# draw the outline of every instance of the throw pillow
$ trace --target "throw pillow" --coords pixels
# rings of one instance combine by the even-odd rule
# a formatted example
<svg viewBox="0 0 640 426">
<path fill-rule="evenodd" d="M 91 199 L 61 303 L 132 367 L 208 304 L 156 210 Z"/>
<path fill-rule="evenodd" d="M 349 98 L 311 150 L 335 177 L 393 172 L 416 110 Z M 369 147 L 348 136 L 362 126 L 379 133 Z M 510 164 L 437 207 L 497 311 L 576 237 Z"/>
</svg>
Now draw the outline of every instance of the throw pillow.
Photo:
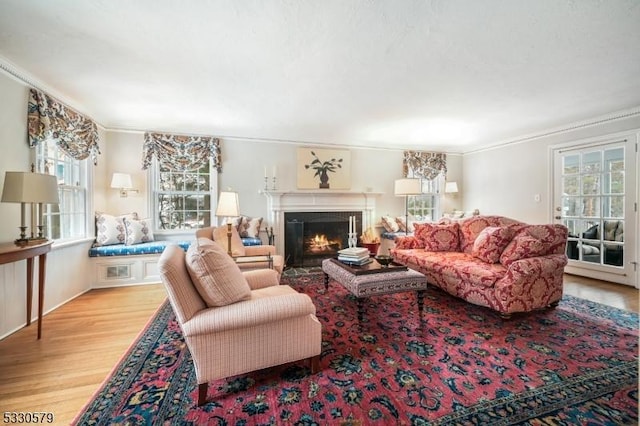
<svg viewBox="0 0 640 426">
<path fill-rule="evenodd" d="M 152 229 L 152 221 L 149 219 L 136 220 L 124 218 L 124 222 L 126 231 L 126 238 L 125 245 L 131 245 L 155 241 Z"/>
<path fill-rule="evenodd" d="M 245 238 L 259 238 L 260 227 L 263 220 L 263 217 L 255 218 L 247 217 L 243 217 L 239 230 L 240 237 Z"/>
<path fill-rule="evenodd" d="M 405 217 L 396 217 L 395 219 L 397 226 L 398 224 L 399 231 L 403 232 L 407 232 L 406 219 Z"/>
<path fill-rule="evenodd" d="M 510 227 L 485 227 L 476 238 L 472 250 L 472 255 L 475 257 L 488 263 L 498 263 L 500 259 L 500 256 L 512 239 L 514 230 Z"/>
<path fill-rule="evenodd" d="M 231 229 L 231 256 L 245 256 L 245 249 L 237 229 L 232 226 Z M 221 226 L 217 227 L 213 230 L 213 240 L 221 246 L 222 246 L 226 253 L 228 250 L 228 228 L 226 224 Z"/>
<path fill-rule="evenodd" d="M 397 232 L 400 230 L 399 229 L 398 225 L 392 217 L 388 216 L 382 216 L 381 221 L 383 226 L 387 232 Z"/>
<path fill-rule="evenodd" d="M 200 238 L 188 248 L 186 255 L 186 267 L 196 288 L 208 307 L 218 307 L 227 305 L 250 298 L 251 292 L 248 282 L 233 259 L 227 255 L 226 251 L 217 243 L 204 238 Z"/>
<path fill-rule="evenodd" d="M 415 231 L 415 238 L 420 240 L 424 246 L 425 251 L 459 251 L 459 238 L 458 234 L 459 226 L 457 222 L 446 224 L 433 224 L 429 223 L 419 224 L 414 227 Z"/>
<path fill-rule="evenodd" d="M 125 243 L 126 237 L 126 230 L 124 222 L 125 217 L 136 221 L 138 218 L 136 211 L 128 214 L 116 216 L 100 212 L 96 212 L 95 218 L 96 230 L 96 238 L 94 246 L 104 246 L 108 245 L 121 244 Z"/>
<path fill-rule="evenodd" d="M 541 240 L 525 234 L 516 235 L 513 239 L 507 246 L 500 256 L 500 263 L 507 267 L 514 262 L 521 259 L 545 255 L 548 250 L 546 246 Z"/>
</svg>

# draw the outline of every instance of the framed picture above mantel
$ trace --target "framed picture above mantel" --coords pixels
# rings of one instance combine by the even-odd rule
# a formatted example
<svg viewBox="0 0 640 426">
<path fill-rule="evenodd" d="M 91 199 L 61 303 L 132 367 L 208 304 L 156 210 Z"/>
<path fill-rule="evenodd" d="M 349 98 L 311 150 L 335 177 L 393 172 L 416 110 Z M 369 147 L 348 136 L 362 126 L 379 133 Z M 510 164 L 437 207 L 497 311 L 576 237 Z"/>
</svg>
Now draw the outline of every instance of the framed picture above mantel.
<svg viewBox="0 0 640 426">
<path fill-rule="evenodd" d="M 351 185 L 351 168 L 350 151 L 342 149 L 307 148 L 301 147 L 297 149 L 297 189 L 320 189 L 324 190 L 337 189 L 350 189 Z"/>
</svg>

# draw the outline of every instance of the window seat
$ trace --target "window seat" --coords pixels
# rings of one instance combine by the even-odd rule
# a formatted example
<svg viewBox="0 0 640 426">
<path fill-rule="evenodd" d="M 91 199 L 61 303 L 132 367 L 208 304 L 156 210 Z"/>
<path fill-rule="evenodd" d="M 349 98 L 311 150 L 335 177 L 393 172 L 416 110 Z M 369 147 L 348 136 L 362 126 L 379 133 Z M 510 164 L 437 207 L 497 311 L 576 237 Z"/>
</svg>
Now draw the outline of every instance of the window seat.
<svg viewBox="0 0 640 426">
<path fill-rule="evenodd" d="M 160 240 L 151 242 L 132 245 L 119 244 L 94 247 L 90 248 L 88 254 L 90 258 L 92 282 L 91 288 L 103 288 L 136 285 L 142 284 L 159 283 L 160 279 L 157 263 L 160 256 L 166 247 L 171 244 L 180 246 L 185 252 L 191 243 L 191 241 Z M 263 244 L 259 238 L 242 238 L 244 246 L 257 246 Z"/>
</svg>

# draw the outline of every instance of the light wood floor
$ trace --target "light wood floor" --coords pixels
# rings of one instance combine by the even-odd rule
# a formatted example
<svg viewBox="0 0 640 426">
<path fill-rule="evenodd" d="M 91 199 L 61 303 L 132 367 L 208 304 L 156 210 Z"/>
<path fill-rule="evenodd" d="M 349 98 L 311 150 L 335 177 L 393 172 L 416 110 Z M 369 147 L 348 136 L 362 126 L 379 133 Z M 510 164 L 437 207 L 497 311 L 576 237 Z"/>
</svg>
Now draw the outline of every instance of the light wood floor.
<svg viewBox="0 0 640 426">
<path fill-rule="evenodd" d="M 54 412 L 55 424 L 67 425 L 84 406 L 114 367 L 166 297 L 163 286 L 158 284 L 122 288 L 93 290 L 75 299 L 46 316 L 43 320 L 43 336 L 40 341 L 36 340 L 36 324 L 23 329 L 0 341 L 0 412 Z M 638 289 L 570 275 L 565 275 L 565 293 L 638 313 Z"/>
</svg>

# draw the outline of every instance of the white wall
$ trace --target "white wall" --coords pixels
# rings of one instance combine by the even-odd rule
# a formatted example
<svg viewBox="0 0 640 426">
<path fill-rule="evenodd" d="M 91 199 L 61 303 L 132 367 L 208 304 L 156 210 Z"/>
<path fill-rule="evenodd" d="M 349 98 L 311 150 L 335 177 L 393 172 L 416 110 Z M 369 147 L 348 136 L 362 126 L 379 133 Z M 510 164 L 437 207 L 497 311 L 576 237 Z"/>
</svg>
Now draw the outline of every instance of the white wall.
<svg viewBox="0 0 640 426">
<path fill-rule="evenodd" d="M 552 219 L 552 198 L 550 177 L 552 164 L 550 162 L 550 147 L 559 144 L 636 129 L 640 129 L 640 117 L 632 117 L 540 138 L 527 142 L 513 144 L 498 148 L 488 149 L 464 155 L 462 165 L 464 171 L 463 186 L 465 210 L 478 208 L 482 214 L 490 214 L 503 215 L 529 223 L 549 223 Z M 535 201 L 536 194 L 540 194 L 540 202 Z"/>
</svg>

